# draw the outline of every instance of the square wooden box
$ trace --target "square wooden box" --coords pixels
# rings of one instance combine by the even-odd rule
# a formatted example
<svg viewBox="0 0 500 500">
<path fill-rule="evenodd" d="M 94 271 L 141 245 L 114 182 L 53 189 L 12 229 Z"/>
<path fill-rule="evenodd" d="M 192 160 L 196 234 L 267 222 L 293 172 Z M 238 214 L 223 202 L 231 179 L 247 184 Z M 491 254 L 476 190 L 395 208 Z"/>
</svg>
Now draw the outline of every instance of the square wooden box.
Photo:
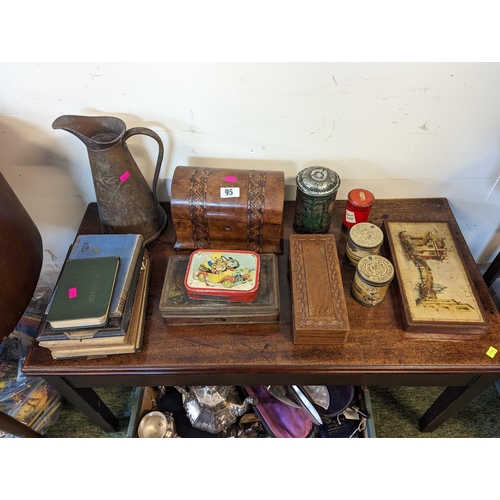
<svg viewBox="0 0 500 500">
<path fill-rule="evenodd" d="M 334 235 L 328 234 L 315 235 L 311 234 L 290 234 L 290 272 L 292 289 L 293 326 L 294 344 L 344 344 L 348 338 L 349 326 L 348 316 L 339 263 L 336 244 Z"/>
</svg>

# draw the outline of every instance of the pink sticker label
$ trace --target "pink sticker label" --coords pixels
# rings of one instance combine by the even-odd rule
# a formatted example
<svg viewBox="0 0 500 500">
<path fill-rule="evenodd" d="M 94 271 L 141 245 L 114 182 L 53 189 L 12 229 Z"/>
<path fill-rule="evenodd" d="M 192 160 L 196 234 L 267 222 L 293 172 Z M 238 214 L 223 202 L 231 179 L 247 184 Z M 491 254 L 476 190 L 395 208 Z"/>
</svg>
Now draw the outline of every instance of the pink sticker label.
<svg viewBox="0 0 500 500">
<path fill-rule="evenodd" d="M 225 179 L 226 182 L 231 182 L 235 183 L 237 181 L 236 177 L 232 176 L 226 176 Z"/>
<path fill-rule="evenodd" d="M 125 182 L 130 176 L 131 175 L 127 170 L 125 173 L 120 176 L 120 178 L 121 182 Z"/>
<path fill-rule="evenodd" d="M 74 288 L 70 288 L 68 291 L 68 295 L 69 299 L 72 299 L 77 297 L 77 289 L 75 286 Z"/>
</svg>

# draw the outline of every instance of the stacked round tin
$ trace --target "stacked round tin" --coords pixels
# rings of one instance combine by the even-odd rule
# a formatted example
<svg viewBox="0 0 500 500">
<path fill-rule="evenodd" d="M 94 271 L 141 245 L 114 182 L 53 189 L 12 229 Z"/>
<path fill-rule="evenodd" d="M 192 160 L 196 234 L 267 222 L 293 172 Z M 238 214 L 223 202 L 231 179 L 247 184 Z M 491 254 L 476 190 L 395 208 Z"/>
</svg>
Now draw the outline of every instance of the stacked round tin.
<svg viewBox="0 0 500 500">
<path fill-rule="evenodd" d="M 379 227 L 371 223 L 365 222 L 356 224 L 349 230 L 344 257 L 344 263 L 350 268 L 355 269 L 359 261 L 364 257 L 368 255 L 377 255 L 383 242 L 383 232 Z"/>
<path fill-rule="evenodd" d="M 394 276 L 394 269 L 392 263 L 385 258 L 379 255 L 368 255 L 360 260 L 356 268 L 356 273 L 352 282 L 351 291 L 353 298 L 363 305 L 374 306 L 380 304 L 383 300 L 386 294 L 388 288 Z"/>
<path fill-rule="evenodd" d="M 351 293 L 354 299 L 363 305 L 374 306 L 381 303 L 394 276 L 394 269 L 390 261 L 378 254 L 383 242 L 384 236 L 382 230 L 374 224 L 366 222 L 361 222 L 354 225 L 349 229 L 344 258 L 344 263 L 349 267 L 356 270 L 351 286 Z"/>
</svg>

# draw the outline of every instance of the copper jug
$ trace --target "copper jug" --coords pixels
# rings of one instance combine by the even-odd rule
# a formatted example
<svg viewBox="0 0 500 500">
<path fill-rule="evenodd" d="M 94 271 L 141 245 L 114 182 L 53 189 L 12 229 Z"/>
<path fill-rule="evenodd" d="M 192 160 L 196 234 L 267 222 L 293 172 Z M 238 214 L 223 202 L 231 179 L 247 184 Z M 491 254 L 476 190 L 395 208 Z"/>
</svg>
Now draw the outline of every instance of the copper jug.
<svg viewBox="0 0 500 500">
<path fill-rule="evenodd" d="M 137 127 L 127 130 L 124 121 L 116 117 L 106 116 L 90 116 L 64 115 L 57 118 L 52 124 L 52 128 L 66 130 L 80 139 L 87 148 L 96 196 L 97 205 L 103 233 L 140 234 L 144 237 L 145 243 L 151 242 L 161 234 L 167 222 L 167 215 L 157 200 L 156 189 L 164 152 L 163 144 L 160 137 L 153 131 L 144 127 Z M 137 134 L 149 135 L 158 143 L 159 151 L 151 189 L 132 156 L 126 144 L 126 139 Z"/>
</svg>

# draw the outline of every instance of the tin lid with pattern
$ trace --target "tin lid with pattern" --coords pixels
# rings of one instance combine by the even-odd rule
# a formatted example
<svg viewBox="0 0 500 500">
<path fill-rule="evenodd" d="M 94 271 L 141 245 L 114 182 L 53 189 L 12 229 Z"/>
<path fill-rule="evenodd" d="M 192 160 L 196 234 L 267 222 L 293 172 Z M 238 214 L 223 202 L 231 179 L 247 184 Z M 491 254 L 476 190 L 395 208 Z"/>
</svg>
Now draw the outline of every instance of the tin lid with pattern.
<svg viewBox="0 0 500 500">
<path fill-rule="evenodd" d="M 311 166 L 300 171 L 296 179 L 297 186 L 304 194 L 315 197 L 319 197 L 332 195 L 336 193 L 340 185 L 340 177 L 336 172 L 326 167 L 318 166 Z"/>
<path fill-rule="evenodd" d="M 357 208 L 369 208 L 373 203 L 374 199 L 374 195 L 369 191 L 365 189 L 358 189 L 360 188 L 351 190 L 348 194 L 348 200 L 351 205 Z"/>
<path fill-rule="evenodd" d="M 383 285 L 388 283 L 394 278 L 394 268 L 391 262 L 387 259 L 379 255 L 370 255 L 362 258 L 357 265 L 357 272 L 360 278 L 366 282 L 371 283 L 377 286 Z"/>
<path fill-rule="evenodd" d="M 191 253 L 184 280 L 184 284 L 187 296 L 194 300 L 224 300 L 237 302 L 251 302 L 257 298 L 259 289 L 260 257 L 256 252 L 239 250 L 197 250 Z"/>
<path fill-rule="evenodd" d="M 353 244 L 361 248 L 369 249 L 378 247 L 382 244 L 384 236 L 382 230 L 377 226 L 371 223 L 365 222 L 354 225 L 349 232 L 349 238 Z"/>
</svg>

